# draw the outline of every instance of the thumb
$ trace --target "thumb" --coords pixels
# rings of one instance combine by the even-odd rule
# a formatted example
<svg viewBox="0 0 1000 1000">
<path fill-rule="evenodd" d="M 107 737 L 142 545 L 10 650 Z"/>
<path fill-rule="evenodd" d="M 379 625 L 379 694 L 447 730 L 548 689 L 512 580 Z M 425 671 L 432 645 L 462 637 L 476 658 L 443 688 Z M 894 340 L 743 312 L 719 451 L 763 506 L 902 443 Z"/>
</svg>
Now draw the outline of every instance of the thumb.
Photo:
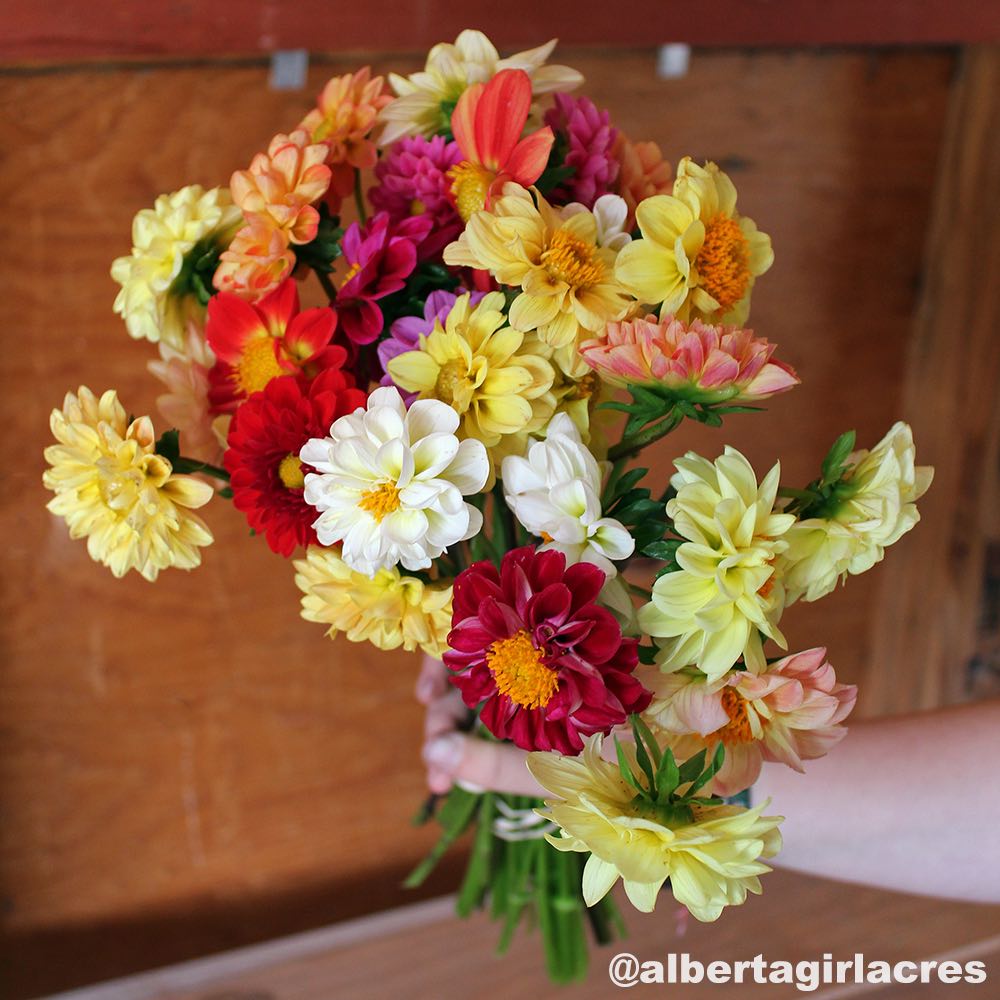
<svg viewBox="0 0 1000 1000">
<path fill-rule="evenodd" d="M 543 797 L 547 794 L 530 773 L 526 765 L 527 752 L 509 744 L 492 743 L 456 732 L 452 732 L 435 738 L 426 743 L 423 750 L 423 758 L 428 767 L 428 780 L 433 792 L 445 793 L 455 781 L 502 793 Z"/>
</svg>

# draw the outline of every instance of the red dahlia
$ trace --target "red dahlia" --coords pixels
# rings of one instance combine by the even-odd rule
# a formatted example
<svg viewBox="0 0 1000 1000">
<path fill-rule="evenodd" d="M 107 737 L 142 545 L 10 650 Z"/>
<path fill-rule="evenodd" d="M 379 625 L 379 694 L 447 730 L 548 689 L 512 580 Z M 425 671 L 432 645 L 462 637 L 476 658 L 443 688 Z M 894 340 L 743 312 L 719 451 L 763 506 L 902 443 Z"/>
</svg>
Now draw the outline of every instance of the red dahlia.
<svg viewBox="0 0 1000 1000">
<path fill-rule="evenodd" d="M 453 622 L 444 659 L 467 707 L 482 707 L 480 719 L 494 735 L 527 750 L 555 750 L 567 756 L 581 752 L 584 738 L 598 731 L 605 734 L 648 705 L 652 695 L 631 675 L 637 663 L 637 641 L 622 636 L 619 624 L 608 610 L 594 603 L 605 581 L 605 573 L 592 564 L 578 563 L 567 568 L 564 553 L 524 547 L 505 554 L 499 571 L 489 562 L 476 563 L 460 574 L 455 581 Z"/>
<path fill-rule="evenodd" d="M 312 437 L 325 437 L 335 419 L 365 405 L 366 394 L 353 386 L 349 376 L 337 369 L 327 369 L 306 385 L 296 376 L 284 376 L 271 380 L 263 390 L 252 395 L 238 408 L 230 428 L 223 464 L 230 473 L 234 506 L 245 513 L 251 528 L 264 535 L 271 550 L 289 557 L 297 546 L 316 543 L 316 536 L 311 526 L 317 512 L 304 501 L 304 475 L 314 470 L 300 462 L 298 455 L 303 445 Z"/>
</svg>

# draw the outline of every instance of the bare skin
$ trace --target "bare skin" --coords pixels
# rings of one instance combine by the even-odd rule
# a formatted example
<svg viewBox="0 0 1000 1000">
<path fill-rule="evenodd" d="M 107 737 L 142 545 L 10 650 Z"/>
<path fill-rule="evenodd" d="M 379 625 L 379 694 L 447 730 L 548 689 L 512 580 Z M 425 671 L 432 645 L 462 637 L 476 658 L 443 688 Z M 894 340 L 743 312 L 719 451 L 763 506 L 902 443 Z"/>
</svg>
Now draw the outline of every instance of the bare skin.
<svg viewBox="0 0 1000 1000">
<path fill-rule="evenodd" d="M 753 792 L 754 803 L 770 799 L 769 814 L 783 815 L 784 847 L 775 864 L 805 873 L 895 890 L 967 901 L 1000 903 L 1000 770 L 992 760 L 1000 748 L 1000 699 L 914 715 L 853 723 L 847 738 L 827 757 L 809 762 L 806 776 L 779 764 L 766 764 Z M 417 686 L 417 697 L 427 707 L 423 753 L 430 790 L 445 794 L 454 782 L 515 794 L 545 796 L 525 766 L 525 752 L 510 745 L 491 744 L 456 731 L 456 724 L 467 714 L 456 689 L 449 686 L 440 662 L 426 657 Z"/>
</svg>

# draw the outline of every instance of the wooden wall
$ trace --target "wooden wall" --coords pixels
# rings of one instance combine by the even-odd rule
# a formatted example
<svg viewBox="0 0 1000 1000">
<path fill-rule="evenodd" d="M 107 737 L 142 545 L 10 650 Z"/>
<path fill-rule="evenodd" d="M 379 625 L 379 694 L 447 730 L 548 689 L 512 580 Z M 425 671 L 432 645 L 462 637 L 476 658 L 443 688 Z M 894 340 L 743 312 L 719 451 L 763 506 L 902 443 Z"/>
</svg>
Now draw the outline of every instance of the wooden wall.
<svg viewBox="0 0 1000 1000">
<path fill-rule="evenodd" d="M 111 310 L 110 260 L 128 250 L 130 217 L 159 193 L 193 181 L 217 185 L 301 114 L 326 76 L 346 64 L 313 65 L 305 93 L 271 93 L 265 65 L 0 71 L 0 159 L 6 317 L 0 374 L 2 425 L 0 672 L 0 969 L 13 996 L 79 983 L 369 911 L 401 900 L 400 875 L 427 848 L 433 831 L 412 829 L 407 821 L 421 798 L 420 711 L 411 698 L 416 659 L 324 639 L 321 628 L 299 621 L 291 569 L 248 535 L 242 517 L 221 503 L 208 512 L 218 540 L 194 575 L 168 572 L 153 586 L 135 578 L 115 582 L 45 509 L 40 481 L 48 413 L 70 386 L 117 387 L 130 410 L 148 412 L 157 390 L 143 369 L 151 350 L 130 340 Z M 772 235 L 778 260 L 755 294 L 754 323 L 799 370 L 805 385 L 760 416 L 735 421 L 722 433 L 684 430 L 658 451 L 660 467 L 683 446 L 719 452 L 724 439 L 745 449 L 761 470 L 780 455 L 789 481 L 806 481 L 835 434 L 851 425 L 870 444 L 901 415 L 904 361 L 954 60 L 949 51 L 696 53 L 686 78 L 659 81 L 652 52 L 611 51 L 598 55 L 561 53 L 588 76 L 588 91 L 630 135 L 657 139 L 673 162 L 685 153 L 722 162 L 738 184 L 742 209 Z M 827 643 L 839 672 L 862 683 L 867 672 L 877 572 L 814 607 L 793 610 L 786 619 L 793 645 Z M 925 523 L 901 547 L 916 545 L 934 527 Z"/>
</svg>

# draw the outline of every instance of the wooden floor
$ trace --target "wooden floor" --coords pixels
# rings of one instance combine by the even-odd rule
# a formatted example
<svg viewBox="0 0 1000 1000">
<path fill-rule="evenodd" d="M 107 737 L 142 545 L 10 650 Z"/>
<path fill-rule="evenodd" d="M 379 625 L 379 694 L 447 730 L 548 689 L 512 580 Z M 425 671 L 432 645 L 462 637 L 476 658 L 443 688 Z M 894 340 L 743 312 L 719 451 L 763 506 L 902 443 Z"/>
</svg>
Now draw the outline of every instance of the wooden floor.
<svg viewBox="0 0 1000 1000">
<path fill-rule="evenodd" d="M 749 960 L 761 952 L 769 962 L 821 960 L 827 954 L 844 961 L 860 951 L 870 962 L 931 959 L 986 962 L 989 979 L 985 985 L 829 986 L 808 995 L 829 1000 L 865 995 L 876 1000 L 955 1000 L 996 997 L 1000 972 L 1000 908 L 954 904 L 848 886 L 778 871 L 766 877 L 766 894 L 724 914 L 716 924 L 680 923 L 676 909 L 663 904 L 655 914 L 643 915 L 622 906 L 631 932 L 628 940 L 593 951 L 587 981 L 561 990 L 547 982 L 535 937 L 521 934 L 505 958 L 494 955 L 498 928 L 482 915 L 462 922 L 453 918 L 450 899 L 431 901 L 400 911 L 66 995 L 59 1000 L 343 1000 L 448 1000 L 471 997 L 481 1000 L 566 996 L 578 1000 L 604 999 L 618 992 L 610 985 L 606 966 L 613 955 L 626 950 L 640 959 L 666 961 L 666 954 L 686 952 L 701 962 Z M 637 996 L 709 995 L 720 1000 L 801 998 L 794 986 L 745 984 L 661 987 L 641 986 Z"/>
<path fill-rule="evenodd" d="M 305 92 L 269 92 L 266 65 L 149 66 L 0 71 L 0 210 L 7 251 L 0 267 L 7 308 L 0 368 L 0 452 L 5 486 L 0 502 L 0 896 L 0 975 L 7 998 L 66 988 L 320 926 L 401 903 L 400 879 L 434 834 L 407 824 L 421 796 L 420 711 L 411 696 L 415 659 L 324 639 L 321 628 L 301 622 L 290 568 L 248 536 L 243 517 L 223 504 L 207 512 L 218 541 L 197 573 L 113 581 L 45 510 L 41 479 L 48 413 L 68 388 L 117 386 L 130 411 L 151 413 L 156 390 L 144 367 L 152 350 L 130 341 L 111 309 L 116 289 L 107 274 L 111 258 L 128 251 L 131 216 L 161 193 L 191 182 L 218 184 L 299 117 L 325 78 L 356 61 L 313 63 Z M 848 426 L 869 444 L 902 415 L 904 374 L 912 320 L 923 279 L 925 238 L 955 64 L 954 52 L 696 52 L 687 77 L 658 79 L 653 52 L 562 53 L 588 77 L 588 92 L 631 136 L 656 139 L 673 162 L 685 153 L 723 163 L 739 187 L 741 208 L 773 236 L 777 263 L 755 291 L 753 324 L 801 372 L 804 387 L 776 401 L 767 414 L 731 421 L 723 434 L 689 427 L 656 450 L 655 465 L 665 479 L 672 455 L 692 446 L 714 455 L 726 440 L 746 451 L 761 471 L 781 456 L 787 482 L 807 482 L 829 442 Z M 818 605 L 793 609 L 783 623 L 793 647 L 826 643 L 841 677 L 861 683 L 881 666 L 871 658 L 878 570 Z M 461 934 L 474 955 L 487 955 L 491 933 L 474 925 L 425 933 Z M 891 910 L 898 922 L 919 911 L 933 924 L 934 905 Z M 454 884 L 453 864 L 427 890 L 442 893 Z M 900 703 L 909 697 L 905 673 L 892 672 Z M 928 520 L 899 550 L 942 527 Z M 415 60 L 393 59 L 392 68 L 410 70 Z M 954 445 L 945 435 L 934 444 L 943 454 Z M 892 684 L 879 704 L 893 704 Z"/>
</svg>

